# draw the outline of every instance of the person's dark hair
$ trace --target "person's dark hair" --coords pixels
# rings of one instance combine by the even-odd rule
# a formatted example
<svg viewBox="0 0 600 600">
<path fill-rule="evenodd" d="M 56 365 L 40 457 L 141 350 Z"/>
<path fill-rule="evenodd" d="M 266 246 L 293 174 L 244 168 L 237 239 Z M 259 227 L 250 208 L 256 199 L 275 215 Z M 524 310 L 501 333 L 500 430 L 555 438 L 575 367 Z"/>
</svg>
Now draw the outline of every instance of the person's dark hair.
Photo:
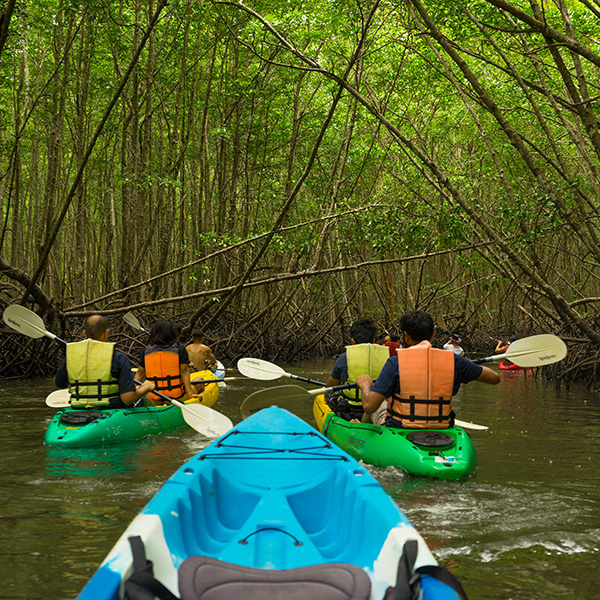
<svg viewBox="0 0 600 600">
<path fill-rule="evenodd" d="M 104 317 L 100 315 L 92 315 L 87 318 L 84 325 L 84 329 L 86 337 L 92 339 L 97 340 L 107 331 L 108 327 L 108 320 Z"/>
<path fill-rule="evenodd" d="M 192 330 L 192 334 L 191 334 L 193 339 L 199 339 L 204 337 L 204 331 L 202 327 L 198 326 L 197 326 Z"/>
<path fill-rule="evenodd" d="M 395 342 L 399 342 L 400 337 L 396 334 L 387 332 L 390 338 L 390 341 Z"/>
<path fill-rule="evenodd" d="M 415 343 L 418 343 L 424 340 L 430 340 L 434 331 L 434 324 L 433 319 L 428 313 L 418 310 L 411 311 L 402 316 L 400 320 L 400 327 L 403 332 L 407 332 Z"/>
<path fill-rule="evenodd" d="M 356 344 L 369 343 L 373 343 L 377 333 L 377 328 L 371 320 L 363 319 L 354 322 L 350 329 L 350 335 Z"/>
<path fill-rule="evenodd" d="M 152 345 L 161 346 L 168 346 L 173 344 L 177 339 L 177 331 L 173 323 L 167 320 L 162 319 L 157 321 L 152 328 L 150 335 L 150 341 Z"/>
</svg>

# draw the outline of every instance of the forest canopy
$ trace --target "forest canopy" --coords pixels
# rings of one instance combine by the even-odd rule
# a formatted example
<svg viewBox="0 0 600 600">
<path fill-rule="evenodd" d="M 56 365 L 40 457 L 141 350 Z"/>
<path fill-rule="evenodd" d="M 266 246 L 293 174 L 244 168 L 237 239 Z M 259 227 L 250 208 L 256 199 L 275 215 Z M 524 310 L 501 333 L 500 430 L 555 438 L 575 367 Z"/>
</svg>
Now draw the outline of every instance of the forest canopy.
<svg viewBox="0 0 600 600">
<path fill-rule="evenodd" d="M 132 311 L 173 311 L 208 327 L 227 322 L 229 334 L 238 337 L 251 326 L 258 335 L 274 328 L 317 336 L 365 315 L 392 329 L 406 309 L 428 309 L 449 330 L 556 333 L 597 353 L 600 336 L 598 312 L 600 161 L 600 3 L 596 0 L 519 1 L 492 0 L 216 1 L 4 0 L 0 22 L 0 266 L 1 303 L 23 302 L 56 324 L 99 311 L 112 316 Z"/>
</svg>

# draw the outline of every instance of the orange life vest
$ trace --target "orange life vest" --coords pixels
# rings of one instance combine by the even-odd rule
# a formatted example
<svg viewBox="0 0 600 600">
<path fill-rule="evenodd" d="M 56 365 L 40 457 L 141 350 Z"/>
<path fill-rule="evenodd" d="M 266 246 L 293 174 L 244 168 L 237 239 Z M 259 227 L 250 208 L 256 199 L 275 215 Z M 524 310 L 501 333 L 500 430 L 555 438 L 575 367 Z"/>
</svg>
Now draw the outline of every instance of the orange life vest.
<svg viewBox="0 0 600 600">
<path fill-rule="evenodd" d="M 144 352 L 144 363 L 147 379 L 152 380 L 155 384 L 156 390 L 169 397 L 169 398 L 178 399 L 185 395 L 185 390 L 183 381 L 180 372 L 179 351 L 176 343 L 167 348 L 155 346 L 147 347 Z M 149 396 L 155 400 L 162 400 L 155 394 L 149 392 Z"/>
<path fill-rule="evenodd" d="M 440 429 L 450 427 L 452 414 L 451 402 L 454 379 L 454 352 L 432 348 L 430 342 L 422 341 L 417 345 L 397 351 L 399 371 L 400 395 L 395 394 L 388 400 L 388 413 L 392 418 L 400 421 L 403 427 L 415 428 Z"/>
</svg>

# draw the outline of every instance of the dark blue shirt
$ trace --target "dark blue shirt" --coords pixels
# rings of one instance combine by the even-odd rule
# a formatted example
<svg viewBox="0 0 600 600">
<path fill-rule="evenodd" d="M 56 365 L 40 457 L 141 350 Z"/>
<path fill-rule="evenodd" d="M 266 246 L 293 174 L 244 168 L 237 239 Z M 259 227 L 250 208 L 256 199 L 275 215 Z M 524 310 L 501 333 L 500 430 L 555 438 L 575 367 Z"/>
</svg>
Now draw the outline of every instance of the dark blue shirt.
<svg viewBox="0 0 600 600">
<path fill-rule="evenodd" d="M 335 379 L 340 381 L 340 383 L 346 383 L 348 380 L 348 374 L 347 357 L 345 352 L 337 358 L 331 372 L 331 377 Z"/>
</svg>

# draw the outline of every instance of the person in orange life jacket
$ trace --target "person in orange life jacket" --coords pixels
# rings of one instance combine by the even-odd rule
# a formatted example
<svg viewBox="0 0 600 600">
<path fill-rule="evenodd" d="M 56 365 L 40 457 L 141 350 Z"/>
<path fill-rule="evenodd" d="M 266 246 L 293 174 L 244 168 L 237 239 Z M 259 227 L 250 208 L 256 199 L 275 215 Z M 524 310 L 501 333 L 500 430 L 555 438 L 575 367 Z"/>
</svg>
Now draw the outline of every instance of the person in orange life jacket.
<svg viewBox="0 0 600 600">
<path fill-rule="evenodd" d="M 140 358 L 140 365 L 135 376 L 138 381 L 151 380 L 156 384 L 156 390 L 171 398 L 183 401 L 192 398 L 198 398 L 200 394 L 195 394 L 191 386 L 189 370 L 189 356 L 182 343 L 177 341 L 177 332 L 175 326 L 168 320 L 159 320 L 153 327 L 150 334 L 150 345 L 145 348 Z M 161 405 L 164 401 L 153 393 L 147 395 L 155 405 Z"/>
<path fill-rule="evenodd" d="M 124 408 L 133 404 L 147 393 L 154 389 L 154 383 L 149 381 L 136 388 L 129 359 L 125 354 L 117 350 L 96 345 L 100 350 L 100 354 L 94 350 L 85 350 L 83 354 L 79 352 L 71 353 L 69 347 L 74 348 L 82 343 L 68 344 L 67 355 L 59 367 L 54 379 L 55 385 L 59 388 L 72 388 L 72 403 L 73 407 L 100 409 Z M 82 365 L 79 370 L 81 378 L 90 379 L 85 371 L 90 369 L 86 366 L 95 360 L 96 368 L 110 374 L 101 386 L 93 385 L 88 387 L 88 392 L 92 387 L 111 389 L 116 386 L 117 394 L 112 397 L 102 397 L 100 390 L 96 398 L 87 397 L 78 404 L 75 398 L 77 394 L 77 388 L 83 386 L 84 382 L 70 381 L 69 373 L 73 374 L 78 370 L 76 365 L 71 363 L 81 358 Z M 84 326 L 84 338 L 108 345 L 108 322 L 106 318 L 100 315 L 92 315 L 86 319 Z M 110 364 L 102 365 L 103 360 L 110 360 Z M 69 361 L 67 365 L 67 356 Z"/>
<path fill-rule="evenodd" d="M 385 425 L 390 427 L 429 428 L 439 429 L 451 426 L 454 421 L 454 414 L 451 409 L 451 396 L 456 394 L 461 384 L 476 381 L 494 385 L 500 382 L 499 374 L 489 368 L 477 365 L 454 353 L 430 347 L 434 331 L 434 321 L 428 313 L 421 311 L 410 311 L 402 317 L 400 324 L 407 348 L 398 350 L 397 355 L 388 359 L 375 383 L 368 375 L 359 376 L 356 382 L 362 393 L 362 403 L 366 415 L 372 415 L 388 399 L 388 415 Z M 422 390 L 431 390 L 429 399 L 427 392 Z M 434 365 L 431 370 L 427 365 Z"/>
</svg>

